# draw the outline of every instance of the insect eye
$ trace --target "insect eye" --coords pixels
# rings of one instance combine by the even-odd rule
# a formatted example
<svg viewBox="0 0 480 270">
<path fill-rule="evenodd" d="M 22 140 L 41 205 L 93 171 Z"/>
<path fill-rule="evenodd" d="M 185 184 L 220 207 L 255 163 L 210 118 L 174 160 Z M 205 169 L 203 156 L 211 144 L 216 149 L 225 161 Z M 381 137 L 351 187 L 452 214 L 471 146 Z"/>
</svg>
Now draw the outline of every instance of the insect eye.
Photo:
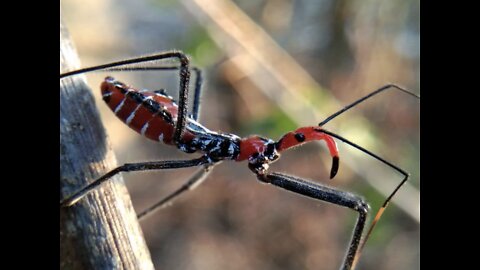
<svg viewBox="0 0 480 270">
<path fill-rule="evenodd" d="M 267 147 L 265 153 L 268 155 L 274 154 L 273 153 L 275 150 L 275 145 L 274 143 L 270 143 L 266 145 L 268 146 Z"/>
</svg>

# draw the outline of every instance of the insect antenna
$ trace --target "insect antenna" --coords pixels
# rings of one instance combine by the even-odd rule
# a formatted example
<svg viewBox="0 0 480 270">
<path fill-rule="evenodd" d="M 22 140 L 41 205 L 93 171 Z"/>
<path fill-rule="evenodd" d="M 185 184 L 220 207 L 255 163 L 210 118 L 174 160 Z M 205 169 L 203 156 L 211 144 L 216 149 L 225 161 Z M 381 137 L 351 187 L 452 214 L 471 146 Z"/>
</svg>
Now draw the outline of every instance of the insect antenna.
<svg viewBox="0 0 480 270">
<path fill-rule="evenodd" d="M 405 89 L 397 85 L 393 84 L 388 84 L 384 86 L 383 86 L 367 95 L 355 101 L 342 109 L 331 115 L 321 122 L 320 121 L 319 126 L 323 126 L 324 125 L 338 116 L 343 113 L 362 102 L 386 90 L 392 89 L 401 91 L 405 93 L 420 99 L 420 96 Z"/>
<path fill-rule="evenodd" d="M 342 141 L 376 159 L 397 171 L 405 177 L 402 180 L 384 202 L 383 204 L 377 212 L 365 236 L 356 255 L 352 268 L 354 268 L 358 259 L 359 258 L 364 247 L 372 232 L 391 200 L 408 179 L 409 178 L 409 174 L 399 167 L 382 158 L 370 151 L 364 148 L 359 145 L 348 140 L 336 134 L 322 128 L 317 131 L 322 132 L 335 138 Z M 420 96 L 405 89 L 397 85 L 393 84 L 388 84 L 381 87 L 367 95 L 357 100 L 346 106 L 342 109 L 338 111 L 331 115 L 321 122 L 319 124 L 320 127 L 324 126 L 327 123 L 343 113 L 359 104 L 364 101 L 386 90 L 392 89 L 397 90 L 410 95 L 420 100 Z"/>
</svg>

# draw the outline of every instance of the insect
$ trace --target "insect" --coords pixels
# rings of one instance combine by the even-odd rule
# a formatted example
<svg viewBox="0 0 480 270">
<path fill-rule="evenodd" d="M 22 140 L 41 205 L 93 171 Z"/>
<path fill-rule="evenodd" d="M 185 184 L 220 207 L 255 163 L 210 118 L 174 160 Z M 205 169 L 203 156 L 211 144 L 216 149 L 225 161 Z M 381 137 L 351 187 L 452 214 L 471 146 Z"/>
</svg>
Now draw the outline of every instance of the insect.
<svg viewBox="0 0 480 270">
<path fill-rule="evenodd" d="M 387 90 L 393 89 L 418 98 L 418 96 L 394 84 L 386 85 L 357 100 L 331 115 L 315 126 L 302 127 L 285 134 L 278 140 L 274 140 L 255 135 L 242 138 L 234 134 L 211 131 L 198 122 L 202 79 L 201 70 L 191 66 L 188 57 L 180 51 L 168 51 L 153 55 L 130 59 L 82 69 L 61 74 L 60 79 L 92 71 L 139 70 L 153 69 L 164 70 L 179 70 L 180 78 L 178 103 L 163 90 L 152 91 L 135 89 L 109 76 L 101 83 L 101 91 L 103 99 L 117 117 L 134 130 L 149 139 L 171 145 L 186 153 L 202 153 L 201 157 L 188 160 L 174 160 L 146 162 L 127 164 L 117 167 L 80 190 L 60 201 L 60 207 L 67 207 L 72 205 L 120 172 L 125 172 L 181 168 L 203 166 L 203 169 L 194 175 L 179 189 L 138 215 L 141 219 L 154 210 L 161 208 L 178 196 L 200 185 L 214 166 L 226 160 L 241 162 L 246 161 L 249 168 L 259 181 L 279 187 L 298 194 L 351 209 L 358 214 L 357 220 L 342 267 L 342 269 L 354 269 L 363 248 L 371 233 L 392 198 L 410 176 L 404 170 L 380 157 L 372 152 L 324 128 L 327 123 L 336 117 L 368 99 Z M 339 190 L 294 176 L 269 171 L 269 165 L 279 159 L 282 152 L 312 141 L 325 141 L 332 160 L 329 178 L 334 178 L 340 167 L 340 159 L 336 141 L 337 139 L 369 155 L 402 174 L 404 178 L 385 201 L 375 217 L 369 228 L 365 230 L 369 206 L 362 198 L 352 193 Z M 179 66 L 143 67 L 137 65 L 141 63 L 160 61 L 165 59 L 174 59 L 178 61 Z M 196 72 L 193 106 L 192 111 L 187 110 L 191 72 Z"/>
</svg>

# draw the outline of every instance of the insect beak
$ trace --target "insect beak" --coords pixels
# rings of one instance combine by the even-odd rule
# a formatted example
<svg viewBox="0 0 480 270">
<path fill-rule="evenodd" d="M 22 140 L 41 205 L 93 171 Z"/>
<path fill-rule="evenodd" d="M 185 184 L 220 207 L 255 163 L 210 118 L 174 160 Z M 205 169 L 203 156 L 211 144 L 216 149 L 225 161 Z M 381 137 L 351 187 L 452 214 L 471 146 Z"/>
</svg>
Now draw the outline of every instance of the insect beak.
<svg viewBox="0 0 480 270">
<path fill-rule="evenodd" d="M 337 173 L 338 172 L 339 164 L 339 158 L 338 156 L 334 156 L 332 160 L 332 165 L 330 175 L 330 179 L 333 179 Z"/>
</svg>

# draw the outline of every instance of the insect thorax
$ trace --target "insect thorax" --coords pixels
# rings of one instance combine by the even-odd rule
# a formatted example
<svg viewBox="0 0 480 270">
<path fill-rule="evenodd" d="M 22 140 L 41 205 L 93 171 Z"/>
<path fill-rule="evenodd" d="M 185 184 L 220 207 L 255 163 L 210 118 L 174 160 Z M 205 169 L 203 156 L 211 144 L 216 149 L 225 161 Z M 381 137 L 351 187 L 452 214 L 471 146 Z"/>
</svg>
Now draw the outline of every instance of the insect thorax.
<svg viewBox="0 0 480 270">
<path fill-rule="evenodd" d="M 219 133 L 211 131 L 189 117 L 188 121 L 187 128 L 190 133 L 194 134 L 194 138 L 188 142 L 179 145 L 179 149 L 185 152 L 190 153 L 200 151 L 204 153 L 212 159 L 212 160 L 217 161 L 225 159 L 235 159 L 238 155 L 240 151 L 240 137 L 233 134 L 225 133 Z"/>
</svg>

